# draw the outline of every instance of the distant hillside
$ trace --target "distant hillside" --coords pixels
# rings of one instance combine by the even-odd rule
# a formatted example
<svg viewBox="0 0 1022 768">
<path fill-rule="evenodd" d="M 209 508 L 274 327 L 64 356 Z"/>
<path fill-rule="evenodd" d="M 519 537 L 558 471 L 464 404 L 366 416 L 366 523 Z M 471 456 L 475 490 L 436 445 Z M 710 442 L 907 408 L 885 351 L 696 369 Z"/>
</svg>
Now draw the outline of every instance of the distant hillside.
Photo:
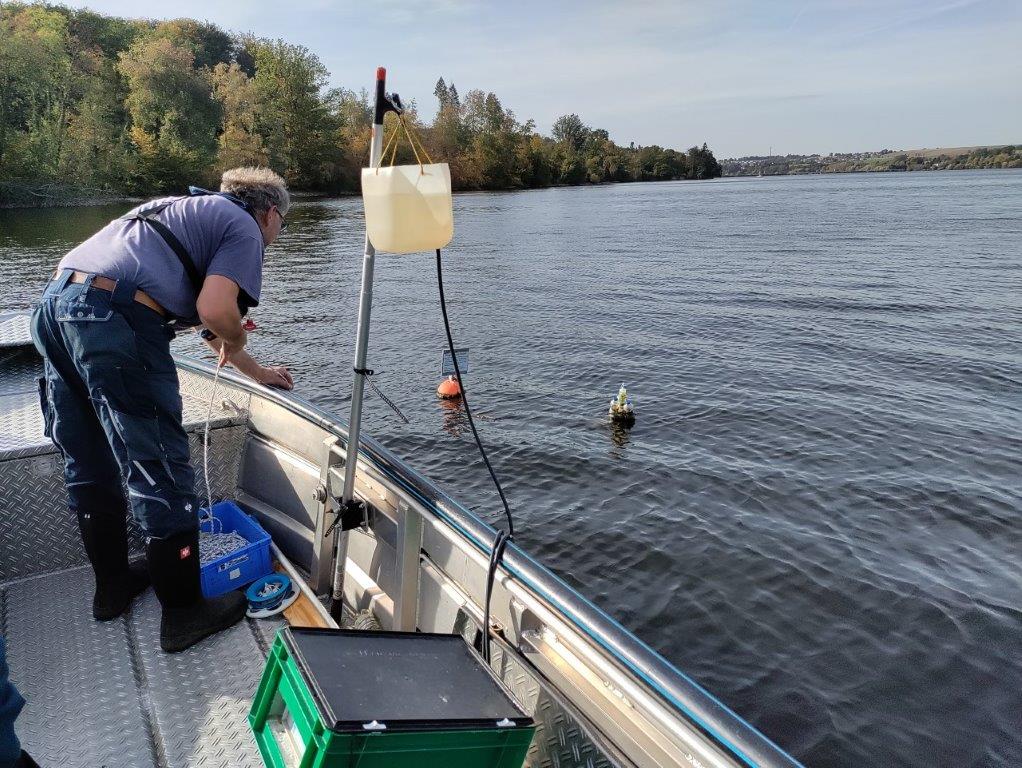
<svg viewBox="0 0 1022 768">
<path fill-rule="evenodd" d="M 1022 168 L 1022 145 L 1010 145 L 900 150 L 883 150 L 875 152 L 772 156 L 752 156 L 722 160 L 720 164 L 724 176 L 745 176 L 856 172 L 878 172 L 1004 168 Z"/>
<path fill-rule="evenodd" d="M 1013 145 L 991 145 L 989 146 L 977 146 L 950 148 L 929 148 L 906 150 L 900 152 L 911 157 L 917 156 L 922 157 L 937 157 L 943 155 L 954 158 L 980 150 L 998 150 Z"/>
</svg>

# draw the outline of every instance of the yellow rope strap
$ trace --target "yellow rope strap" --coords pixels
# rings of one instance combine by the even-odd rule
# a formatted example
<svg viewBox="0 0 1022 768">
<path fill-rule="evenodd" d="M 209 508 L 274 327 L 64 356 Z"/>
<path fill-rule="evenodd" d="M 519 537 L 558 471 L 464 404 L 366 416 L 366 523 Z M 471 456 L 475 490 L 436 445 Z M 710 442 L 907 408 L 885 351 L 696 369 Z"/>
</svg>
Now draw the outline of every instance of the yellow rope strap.
<svg viewBox="0 0 1022 768">
<path fill-rule="evenodd" d="M 423 162 L 419 154 L 420 149 L 428 162 L 433 165 L 433 161 L 414 129 L 410 130 L 403 115 L 398 115 L 399 127 L 394 130 L 390 138 L 386 143 L 380 157 L 380 162 L 376 168 L 377 174 L 389 150 L 390 152 L 389 166 L 393 166 L 398 146 L 397 138 L 402 130 L 407 138 L 420 168 L 420 173 L 424 174 Z"/>
</svg>

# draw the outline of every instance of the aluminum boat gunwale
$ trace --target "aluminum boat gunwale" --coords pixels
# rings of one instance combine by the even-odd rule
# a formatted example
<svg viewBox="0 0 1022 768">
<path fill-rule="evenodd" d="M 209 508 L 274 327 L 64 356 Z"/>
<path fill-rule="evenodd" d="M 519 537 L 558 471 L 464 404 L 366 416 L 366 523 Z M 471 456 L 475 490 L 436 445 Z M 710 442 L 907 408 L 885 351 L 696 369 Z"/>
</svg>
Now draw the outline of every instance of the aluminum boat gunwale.
<svg viewBox="0 0 1022 768">
<path fill-rule="evenodd" d="M 678 670 L 609 615 L 556 576 L 512 542 L 508 546 L 503 559 L 503 570 L 515 579 L 556 616 L 567 621 L 601 648 L 609 661 L 642 680 L 665 703 L 679 712 L 695 728 L 733 758 L 748 766 L 793 767 L 799 764 L 705 689 Z M 473 547 L 478 557 L 487 558 L 496 529 L 489 525 L 371 437 L 361 432 L 359 443 L 359 459 L 362 465 L 391 483 L 446 524 Z M 347 425 L 328 412 L 294 394 L 261 386 L 229 370 L 222 370 L 219 378 L 232 386 L 271 402 L 296 416 L 321 428 L 343 441 L 346 449 L 348 434 Z M 178 368 L 212 379 L 214 366 L 178 354 L 175 358 Z"/>
</svg>

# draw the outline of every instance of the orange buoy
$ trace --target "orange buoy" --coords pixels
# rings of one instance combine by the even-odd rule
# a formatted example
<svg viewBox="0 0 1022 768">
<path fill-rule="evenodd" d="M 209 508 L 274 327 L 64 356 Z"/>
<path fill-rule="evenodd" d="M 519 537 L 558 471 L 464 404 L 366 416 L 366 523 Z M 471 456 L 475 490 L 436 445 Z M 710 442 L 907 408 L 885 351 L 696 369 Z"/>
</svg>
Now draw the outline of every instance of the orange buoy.
<svg viewBox="0 0 1022 768">
<path fill-rule="evenodd" d="M 437 390 L 437 395 L 442 399 L 454 399 L 460 397 L 462 393 L 458 381 L 452 376 L 448 376 L 448 378 L 440 383 Z"/>
</svg>

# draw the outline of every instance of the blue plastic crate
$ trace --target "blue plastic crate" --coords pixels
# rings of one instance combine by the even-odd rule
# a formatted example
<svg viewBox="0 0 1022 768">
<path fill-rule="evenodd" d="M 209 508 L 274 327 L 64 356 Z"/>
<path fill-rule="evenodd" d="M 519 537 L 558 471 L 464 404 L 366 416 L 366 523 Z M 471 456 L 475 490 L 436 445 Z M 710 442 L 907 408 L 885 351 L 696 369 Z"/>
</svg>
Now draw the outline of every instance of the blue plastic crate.
<svg viewBox="0 0 1022 768">
<path fill-rule="evenodd" d="M 212 510 L 218 522 L 214 531 L 226 533 L 236 532 L 249 541 L 248 545 L 230 554 L 213 561 L 201 567 L 201 583 L 203 594 L 208 598 L 241 588 L 272 572 L 272 563 L 270 551 L 271 538 L 253 517 L 247 514 L 232 501 L 222 501 L 213 505 Z M 205 509 L 200 511 L 200 531 L 211 532 L 212 521 L 201 518 L 207 514 Z"/>
</svg>

